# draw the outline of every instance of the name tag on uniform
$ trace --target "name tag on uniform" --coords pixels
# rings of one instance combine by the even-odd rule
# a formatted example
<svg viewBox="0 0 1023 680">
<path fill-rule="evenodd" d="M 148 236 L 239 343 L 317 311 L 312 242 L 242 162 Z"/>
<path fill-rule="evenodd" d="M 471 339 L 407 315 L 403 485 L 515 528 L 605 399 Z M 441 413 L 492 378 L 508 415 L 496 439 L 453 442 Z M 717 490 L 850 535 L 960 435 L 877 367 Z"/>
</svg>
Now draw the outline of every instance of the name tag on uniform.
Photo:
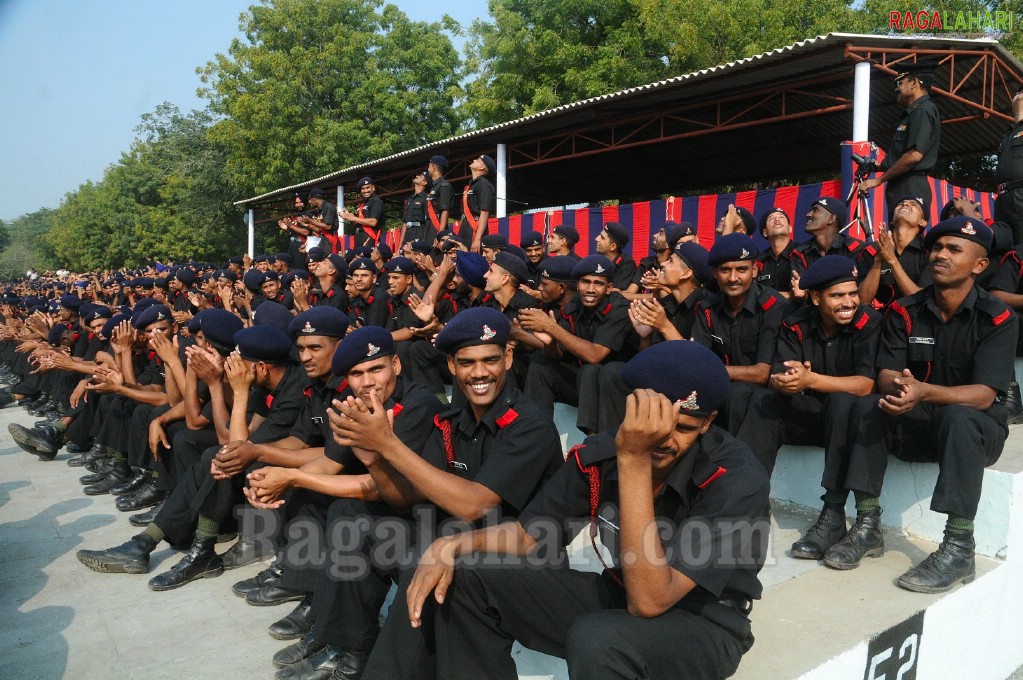
<svg viewBox="0 0 1023 680">
<path fill-rule="evenodd" d="M 910 336 L 908 339 L 909 343 L 912 344 L 935 345 L 935 339 L 926 337 L 918 337 Z"/>
<path fill-rule="evenodd" d="M 312 417 L 311 419 L 314 424 L 321 424 L 325 421 L 323 417 Z"/>
<path fill-rule="evenodd" d="M 723 345 L 724 343 L 723 339 L 720 337 L 715 335 L 711 335 L 712 340 L 716 343 L 719 344 Z"/>
<path fill-rule="evenodd" d="M 458 461 L 452 461 L 451 465 L 453 468 L 465 471 L 468 471 L 468 466 L 465 464 Z"/>
<path fill-rule="evenodd" d="M 760 276 L 756 279 L 759 281 L 767 281 L 771 280 L 772 276 L 771 274 L 765 274 Z"/>
</svg>

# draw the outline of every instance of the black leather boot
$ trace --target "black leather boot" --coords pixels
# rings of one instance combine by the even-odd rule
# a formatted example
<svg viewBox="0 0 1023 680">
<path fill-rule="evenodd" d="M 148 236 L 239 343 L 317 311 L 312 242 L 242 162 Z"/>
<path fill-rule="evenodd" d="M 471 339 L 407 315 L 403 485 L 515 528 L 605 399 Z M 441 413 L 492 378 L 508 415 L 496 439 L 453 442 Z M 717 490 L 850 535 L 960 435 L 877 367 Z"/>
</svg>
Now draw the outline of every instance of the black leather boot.
<svg viewBox="0 0 1023 680">
<path fill-rule="evenodd" d="M 331 676 L 331 680 L 359 680 L 362 676 L 370 654 L 368 651 L 364 652 L 350 650 L 345 652 L 339 664 L 334 670 Z"/>
<path fill-rule="evenodd" d="M 1018 424 L 1023 422 L 1023 398 L 1021 395 L 1020 386 L 1014 378 L 1010 383 L 1010 387 L 1003 402 L 1008 412 L 1008 424 Z"/>
<path fill-rule="evenodd" d="M 79 482 L 84 485 L 89 485 L 97 483 L 107 478 L 113 469 L 113 461 L 97 461 L 97 465 L 93 466 L 95 469 L 88 474 L 79 478 Z M 85 469 L 90 470 L 88 464 Z"/>
<path fill-rule="evenodd" d="M 876 508 L 871 510 L 858 513 L 856 521 L 846 534 L 844 538 L 827 550 L 824 555 L 824 561 L 826 565 L 835 569 L 846 570 L 858 567 L 862 558 L 867 556 L 880 557 L 884 555 L 884 543 L 880 522 L 881 508 Z"/>
<path fill-rule="evenodd" d="M 296 663 L 279 670 L 274 676 L 276 680 L 329 680 L 333 672 L 340 664 L 344 655 L 341 649 L 332 645 L 327 645 Z"/>
<path fill-rule="evenodd" d="M 298 605 L 295 609 L 282 619 L 272 624 L 267 631 L 271 637 L 280 640 L 289 640 L 301 638 L 310 631 L 314 622 L 311 610 L 311 598 L 308 594 Z"/>
<path fill-rule="evenodd" d="M 932 553 L 918 565 L 910 569 L 899 578 L 898 585 L 907 590 L 924 593 L 939 593 L 947 591 L 960 582 L 968 584 L 974 580 L 976 574 L 974 553 L 975 541 L 972 532 L 955 532 L 947 528 L 944 533 L 944 539 L 936 551 Z"/>
<path fill-rule="evenodd" d="M 846 522 L 843 509 L 838 509 L 825 505 L 822 510 L 815 524 L 806 531 L 800 540 L 796 541 L 791 548 L 791 556 L 795 558 L 817 560 L 822 559 L 826 551 L 846 536 Z"/>
<path fill-rule="evenodd" d="M 191 548 L 179 562 L 168 571 L 155 577 L 149 581 L 149 588 L 155 591 L 163 591 L 177 588 L 199 578 L 206 578 L 218 576 L 224 573 L 220 558 L 215 551 L 216 537 L 202 539 L 196 538 L 193 542 Z"/>
<path fill-rule="evenodd" d="M 242 534 L 236 543 L 221 556 L 226 570 L 242 567 L 266 558 L 273 554 L 273 545 L 268 541 L 258 541 Z"/>
<path fill-rule="evenodd" d="M 239 597 L 245 598 L 248 593 L 262 588 L 268 585 L 277 583 L 281 577 L 282 573 L 281 567 L 275 561 L 268 566 L 268 568 L 261 571 L 251 578 L 240 581 L 236 583 L 232 586 L 232 592 Z"/>
<path fill-rule="evenodd" d="M 147 470 L 137 470 L 127 482 L 115 486 L 110 489 L 110 494 L 119 495 L 129 494 L 141 487 L 148 481 L 149 477 Z"/>
<path fill-rule="evenodd" d="M 112 488 L 125 483 L 131 479 L 132 475 L 131 469 L 127 462 L 123 460 L 116 460 L 113 464 L 110 472 L 108 476 L 102 480 L 96 483 L 85 487 L 83 490 L 85 494 L 90 496 L 108 494 Z"/>
<path fill-rule="evenodd" d="M 34 427 L 30 429 L 20 424 L 8 424 L 8 430 L 13 441 L 23 450 L 37 456 L 42 460 L 53 460 L 62 444 L 63 435 L 52 424 Z"/>
<path fill-rule="evenodd" d="M 96 551 L 81 550 L 76 553 L 78 560 L 94 571 L 105 573 L 129 573 L 142 574 L 148 571 L 150 555 L 157 546 L 157 542 L 145 534 L 139 534 L 124 544 L 109 549 Z"/>
<path fill-rule="evenodd" d="M 134 526 L 145 527 L 154 521 L 162 505 L 162 500 L 145 513 L 129 516 L 129 523 Z"/>
<path fill-rule="evenodd" d="M 150 478 L 138 489 L 132 493 L 122 498 L 117 499 L 115 505 L 118 510 L 124 512 L 134 512 L 157 505 L 163 501 L 167 496 L 167 492 L 157 488 L 155 479 Z"/>
</svg>

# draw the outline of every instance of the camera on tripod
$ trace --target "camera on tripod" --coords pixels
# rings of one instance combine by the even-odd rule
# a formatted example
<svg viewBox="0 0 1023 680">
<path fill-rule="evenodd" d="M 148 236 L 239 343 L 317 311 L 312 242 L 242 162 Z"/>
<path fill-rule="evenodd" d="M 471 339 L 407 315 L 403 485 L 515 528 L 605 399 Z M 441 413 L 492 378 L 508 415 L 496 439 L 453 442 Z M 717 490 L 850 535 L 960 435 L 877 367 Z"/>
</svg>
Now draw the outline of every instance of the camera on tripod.
<svg viewBox="0 0 1023 680">
<path fill-rule="evenodd" d="M 851 156 L 852 160 L 857 163 L 857 168 L 855 172 L 855 177 L 860 181 L 867 179 L 869 175 L 880 171 L 882 169 L 878 166 L 876 157 L 872 155 L 866 157 L 853 153 Z"/>
</svg>

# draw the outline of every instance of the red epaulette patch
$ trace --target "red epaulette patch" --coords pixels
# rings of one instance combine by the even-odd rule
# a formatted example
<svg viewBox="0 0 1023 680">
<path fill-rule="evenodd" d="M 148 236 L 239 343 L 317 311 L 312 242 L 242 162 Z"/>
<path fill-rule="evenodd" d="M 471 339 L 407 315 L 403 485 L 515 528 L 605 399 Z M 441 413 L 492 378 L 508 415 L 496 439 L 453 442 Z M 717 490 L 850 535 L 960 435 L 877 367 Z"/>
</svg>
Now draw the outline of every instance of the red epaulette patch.
<svg viewBox="0 0 1023 680">
<path fill-rule="evenodd" d="M 507 412 L 502 416 L 495 421 L 499 428 L 504 428 L 511 424 L 518 416 L 517 412 L 510 408 L 509 408 Z"/>
<path fill-rule="evenodd" d="M 333 296 L 335 292 L 333 288 L 330 288 L 325 295 L 328 298 L 334 297 Z"/>
<path fill-rule="evenodd" d="M 396 403 L 393 408 L 392 411 L 393 416 L 397 416 L 398 414 L 402 412 L 403 408 L 404 408 L 402 404 L 398 403 Z"/>
<path fill-rule="evenodd" d="M 876 256 L 877 251 L 875 247 L 872 245 L 868 245 L 864 250 L 870 254 L 872 256 Z"/>
<path fill-rule="evenodd" d="M 765 311 L 769 310 L 777 302 L 777 298 L 772 295 L 769 299 L 761 303 L 761 308 Z"/>
<path fill-rule="evenodd" d="M 272 404 L 274 400 L 274 398 L 272 394 L 268 394 L 265 402 L 268 409 L 272 407 Z"/>
<path fill-rule="evenodd" d="M 999 326 L 1003 323 L 1010 317 L 1011 313 L 1009 309 L 1005 309 L 1003 312 L 996 317 L 993 318 L 993 322 L 995 326 Z"/>
<path fill-rule="evenodd" d="M 148 353 L 147 359 L 151 361 L 156 356 L 156 352 L 152 350 Z"/>
<path fill-rule="evenodd" d="M 612 303 L 609 302 L 605 308 L 601 311 L 601 314 L 605 316 L 611 311 L 612 307 Z"/>
<path fill-rule="evenodd" d="M 348 384 L 347 379 L 344 379 L 340 385 L 338 386 L 336 391 L 341 394 L 346 388 L 347 390 Z"/>
<path fill-rule="evenodd" d="M 869 320 L 869 317 L 867 313 L 863 313 L 859 320 L 856 321 L 854 325 L 857 330 L 862 330 Z"/>
<path fill-rule="evenodd" d="M 95 335 L 95 334 L 90 332 L 88 335 L 88 338 L 90 341 L 94 339 Z"/>
<path fill-rule="evenodd" d="M 306 398 L 311 398 L 313 393 L 313 390 L 311 386 L 304 389 L 303 393 Z"/>
<path fill-rule="evenodd" d="M 912 321 L 907 310 L 896 301 L 890 305 L 889 310 L 898 314 L 903 318 L 906 328 L 907 335 L 911 333 L 912 329 Z"/>
<path fill-rule="evenodd" d="M 782 320 L 782 326 L 788 329 L 796 335 L 799 342 L 802 343 L 803 341 L 803 336 L 802 331 L 798 324 L 799 323 L 791 325 Z"/>
<path fill-rule="evenodd" d="M 698 488 L 702 490 L 707 488 L 710 484 L 722 476 L 727 472 L 725 468 L 719 466 L 715 472 L 705 481 L 701 484 L 698 485 Z"/>
<path fill-rule="evenodd" d="M 861 245 L 861 242 L 854 240 L 852 240 L 846 244 L 847 249 L 851 252 L 856 250 Z"/>
</svg>

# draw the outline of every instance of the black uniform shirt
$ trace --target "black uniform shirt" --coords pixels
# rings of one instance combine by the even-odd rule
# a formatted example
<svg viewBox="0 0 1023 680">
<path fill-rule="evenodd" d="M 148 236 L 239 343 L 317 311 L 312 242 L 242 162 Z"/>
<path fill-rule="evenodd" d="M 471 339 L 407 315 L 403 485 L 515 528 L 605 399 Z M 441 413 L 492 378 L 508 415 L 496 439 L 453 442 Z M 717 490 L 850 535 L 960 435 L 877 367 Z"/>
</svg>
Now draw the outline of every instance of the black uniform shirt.
<svg viewBox="0 0 1023 680">
<path fill-rule="evenodd" d="M 344 379 L 331 375 L 329 380 L 313 379 L 307 379 L 303 391 L 304 401 L 301 412 L 292 427 L 290 435 L 305 443 L 309 447 L 315 447 L 324 446 L 326 442 L 333 438 L 326 415 L 327 408 L 331 406 L 331 401 L 336 398 L 341 398 L 347 384 Z"/>
<path fill-rule="evenodd" d="M 898 257 L 899 261 L 907 275 L 918 285 L 924 288 L 932 284 L 931 269 L 929 265 L 929 252 L 924 248 L 922 238 L 918 236 L 912 240 Z M 898 290 L 894 275 L 890 268 L 883 266 L 875 299 L 876 306 L 886 307 L 901 296 Z"/>
<path fill-rule="evenodd" d="M 615 275 L 612 284 L 615 289 L 622 291 L 626 290 L 636 279 L 637 275 L 637 265 L 628 255 L 619 255 L 613 262 L 616 268 Z"/>
<path fill-rule="evenodd" d="M 449 463 L 441 426 L 434 427 L 423 450 L 423 458 L 435 466 L 487 487 L 502 499 L 502 514 L 515 516 L 525 507 L 539 489 L 564 463 L 559 433 L 551 417 L 515 387 L 506 381 L 502 391 L 480 421 L 476 420 L 470 404 L 445 410 L 439 414 L 438 421 L 449 423 L 453 457 Z"/>
<path fill-rule="evenodd" d="M 756 258 L 761 268 L 756 280 L 761 284 L 781 292 L 790 292 L 792 268 L 791 255 L 797 245 L 791 240 L 779 255 L 775 256 L 770 247 L 758 254 Z"/>
<path fill-rule="evenodd" d="M 440 177 L 432 183 L 429 193 L 427 195 L 427 200 L 432 206 L 439 221 L 443 211 L 448 209 L 449 215 L 453 212 L 452 208 L 454 196 L 454 190 L 449 181 L 442 177 Z"/>
<path fill-rule="evenodd" d="M 995 181 L 1000 184 L 1017 181 L 1023 181 L 1023 120 L 1010 128 L 1003 137 L 998 150 L 998 160 L 995 172 Z"/>
<path fill-rule="evenodd" d="M 655 516 L 667 529 L 660 534 L 668 565 L 697 582 L 697 587 L 678 604 L 736 597 L 758 599 L 763 591 L 757 575 L 766 560 L 769 531 L 769 477 L 747 447 L 720 428 L 712 426 L 675 465 L 654 501 Z M 551 538 L 546 533 L 552 522 L 563 528 L 562 546 L 573 540 L 579 522 L 591 518 L 591 479 L 588 468 L 595 465 L 600 476 L 597 515 L 602 543 L 608 548 L 616 565 L 620 564 L 618 535 L 621 527 L 616 449 L 612 436 L 604 432 L 585 439 L 584 445 L 576 450 L 517 519 L 538 542 Z"/>
<path fill-rule="evenodd" d="M 934 300 L 934 288 L 930 287 L 894 302 L 886 316 L 876 367 L 900 372 L 908 367 L 918 380 L 938 385 L 951 386 L 983 384 L 1002 394 L 1007 393 L 1014 371 L 1014 352 L 1018 331 L 1018 316 L 1002 302 L 975 285 L 962 304 L 946 324 Z"/>
<path fill-rule="evenodd" d="M 394 431 L 396 436 L 415 453 L 423 452 L 426 442 L 435 430 L 434 418 L 441 410 L 443 406 L 429 388 L 398 376 L 394 393 L 384 404 L 385 408 L 394 410 Z M 326 436 L 325 455 L 332 460 L 344 466 L 346 474 L 363 474 L 367 470 L 350 447 L 340 446 L 328 432 Z M 344 382 L 344 397 L 353 394 Z"/>
<path fill-rule="evenodd" d="M 712 349 L 726 365 L 739 366 L 750 366 L 760 363 L 772 364 L 776 348 L 776 342 L 781 322 L 788 312 L 789 305 L 777 292 L 754 281 L 746 295 L 738 314 L 734 318 L 729 314 L 727 297 L 720 293 L 713 294 L 699 303 L 696 312 L 697 320 L 693 327 L 693 341 Z"/>
<path fill-rule="evenodd" d="M 427 196 L 426 192 L 419 192 L 405 199 L 402 214 L 402 223 L 415 222 L 423 224 L 427 221 L 426 216 Z"/>
<path fill-rule="evenodd" d="M 387 307 L 384 299 L 371 294 L 368 298 L 357 296 L 351 299 L 346 312 L 353 325 L 358 321 L 363 326 L 375 325 L 383 327 L 387 319 Z"/>
<path fill-rule="evenodd" d="M 386 303 L 388 316 L 384 325 L 385 329 L 392 332 L 406 328 L 420 328 L 426 324 L 419 319 L 409 305 L 408 301 L 414 290 L 410 287 L 402 296 L 387 296 Z"/>
<path fill-rule="evenodd" d="M 820 374 L 838 377 L 861 376 L 873 379 L 877 376 L 876 361 L 882 323 L 882 314 L 865 305 L 860 306 L 854 314 L 852 323 L 840 327 L 834 336 L 827 337 L 818 310 L 812 305 L 804 305 L 784 319 L 779 333 L 775 358 L 772 373 L 785 373 L 784 361 L 810 362 L 812 371 Z"/>
<path fill-rule="evenodd" d="M 299 365 L 289 363 L 282 378 L 275 388 L 268 395 L 264 390 L 261 394 L 258 388 L 253 388 L 250 395 L 250 401 L 263 397 L 266 408 L 266 419 L 249 435 L 249 441 L 256 444 L 274 442 L 288 437 L 295 422 L 299 416 L 306 400 L 304 390 L 307 380 L 305 370 Z"/>
<path fill-rule="evenodd" d="M 821 253 L 816 243 L 812 238 L 805 242 L 796 246 L 791 253 L 790 259 L 791 269 L 802 275 L 809 266 L 826 255 L 842 255 L 856 261 L 860 283 L 863 280 L 872 265 L 877 252 L 875 247 L 843 234 L 837 234 L 826 253 Z"/>
<path fill-rule="evenodd" d="M 472 180 L 466 188 L 466 192 L 465 200 L 474 219 L 478 219 L 482 211 L 486 210 L 491 217 L 495 216 L 496 208 L 496 192 L 493 185 L 485 175 Z"/>
<path fill-rule="evenodd" d="M 335 283 L 325 292 L 320 291 L 310 292 L 310 301 L 312 306 L 326 306 L 335 308 L 343 312 L 347 310 L 351 302 L 342 284 Z"/>
<path fill-rule="evenodd" d="M 613 292 L 602 300 L 594 309 L 585 307 L 578 296 L 574 296 L 561 311 L 557 318 L 560 325 L 573 334 L 582 339 L 610 349 L 610 353 L 603 363 L 626 360 L 632 356 L 638 343 L 628 312 L 630 303 L 618 293 Z M 575 357 L 566 351 L 564 360 L 575 361 Z"/>
<path fill-rule="evenodd" d="M 709 295 L 705 288 L 699 287 L 686 298 L 680 302 L 671 294 L 658 299 L 669 321 L 684 339 L 691 338 L 693 329 L 696 319 L 696 305 Z M 659 331 L 654 331 L 652 337 L 656 343 L 664 339 Z"/>
<path fill-rule="evenodd" d="M 529 309 L 541 307 L 539 301 L 518 288 L 503 310 L 495 295 L 488 293 L 484 296 L 479 306 L 484 307 L 491 307 L 503 312 L 512 322 L 516 319 L 519 311 L 523 309 Z"/>
<path fill-rule="evenodd" d="M 911 170 L 911 172 L 925 172 L 933 169 L 937 161 L 941 130 L 940 115 L 936 106 L 929 96 L 925 94 L 908 106 L 897 126 L 891 145 L 882 165 L 884 169 L 891 167 L 903 154 L 912 149 L 919 151 L 924 156 Z"/>
<path fill-rule="evenodd" d="M 333 204 L 324 200 L 319 210 L 312 212 L 313 216 L 328 226 L 329 228 L 322 231 L 333 235 L 337 233 L 339 224 L 339 219 L 337 211 L 337 207 Z"/>
<path fill-rule="evenodd" d="M 633 281 L 641 290 L 643 289 L 642 278 L 649 271 L 659 268 L 661 264 L 656 253 L 654 253 L 640 260 L 634 274 Z"/>
</svg>

